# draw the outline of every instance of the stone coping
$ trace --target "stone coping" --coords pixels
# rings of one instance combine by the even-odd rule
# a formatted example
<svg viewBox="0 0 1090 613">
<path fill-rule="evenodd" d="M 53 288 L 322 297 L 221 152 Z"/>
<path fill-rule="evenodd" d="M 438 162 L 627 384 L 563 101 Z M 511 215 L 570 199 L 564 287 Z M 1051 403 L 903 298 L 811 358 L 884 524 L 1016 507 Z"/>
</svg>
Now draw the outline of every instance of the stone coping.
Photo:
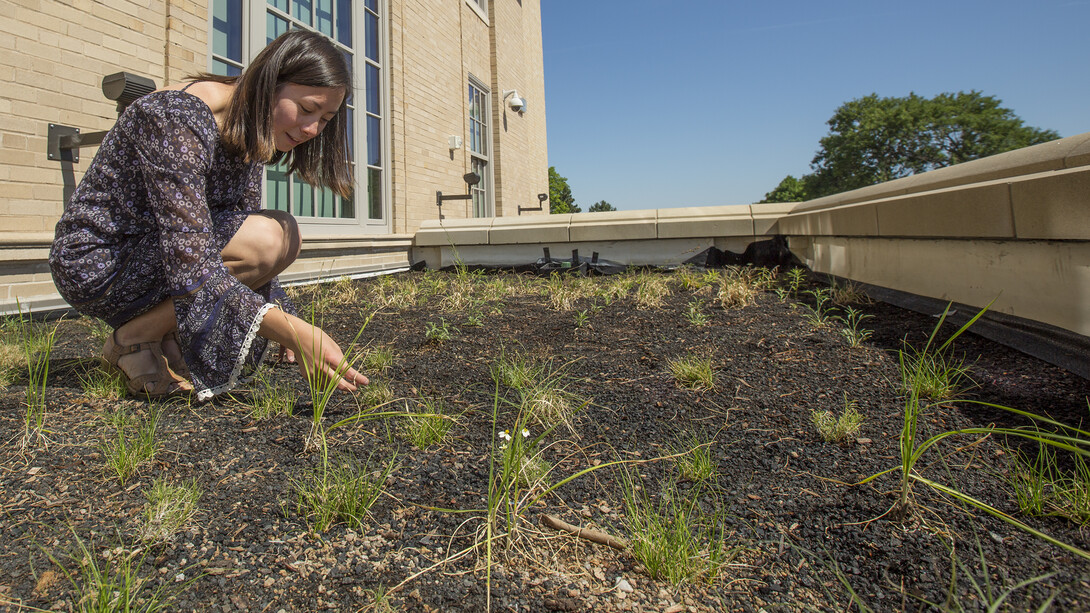
<svg viewBox="0 0 1090 613">
<path fill-rule="evenodd" d="M 1090 132 L 1085 133 L 987 157 L 883 183 L 800 203 L 795 208 L 796 212 L 827 208 L 952 187 L 1051 171 L 1057 171 L 1090 165 Z"/>
</svg>

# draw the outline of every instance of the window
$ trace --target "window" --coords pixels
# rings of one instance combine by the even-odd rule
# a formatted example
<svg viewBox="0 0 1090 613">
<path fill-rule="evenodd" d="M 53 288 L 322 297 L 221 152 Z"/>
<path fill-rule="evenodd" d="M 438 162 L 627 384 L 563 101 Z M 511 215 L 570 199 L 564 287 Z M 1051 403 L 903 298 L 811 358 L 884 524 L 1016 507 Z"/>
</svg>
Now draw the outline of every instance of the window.
<svg viewBox="0 0 1090 613">
<path fill-rule="evenodd" d="M 343 198 L 327 189 L 314 187 L 287 173 L 284 163 L 266 168 L 265 206 L 269 209 L 288 211 L 305 223 L 322 225 L 328 229 L 343 226 L 347 231 L 361 226 L 377 230 L 388 228 L 386 193 L 388 146 L 385 98 L 382 14 L 385 2 L 381 0 L 278 0 L 244 2 L 240 0 L 213 0 L 211 10 L 211 45 L 210 70 L 216 74 L 239 75 L 246 62 L 279 35 L 291 29 L 306 29 L 324 34 L 341 49 L 353 73 L 355 88 L 347 98 L 349 143 L 357 191 L 351 198 Z"/>
<path fill-rule="evenodd" d="M 489 162 L 491 137 L 488 121 L 490 109 L 488 90 L 471 76 L 468 88 L 469 97 L 468 101 L 469 115 L 468 121 L 469 147 L 471 171 L 477 173 L 481 179 L 471 190 L 473 213 L 473 217 L 490 217 L 494 215 L 489 187 L 490 183 L 490 166 Z"/>
</svg>

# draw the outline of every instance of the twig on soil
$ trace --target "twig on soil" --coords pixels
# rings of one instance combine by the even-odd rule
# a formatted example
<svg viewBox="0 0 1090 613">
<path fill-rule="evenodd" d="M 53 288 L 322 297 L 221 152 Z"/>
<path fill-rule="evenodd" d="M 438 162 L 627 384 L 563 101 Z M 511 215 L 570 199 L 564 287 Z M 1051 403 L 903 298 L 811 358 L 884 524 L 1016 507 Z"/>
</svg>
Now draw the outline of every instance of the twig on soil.
<svg viewBox="0 0 1090 613">
<path fill-rule="evenodd" d="M 553 529 L 570 533 L 580 538 L 596 543 L 608 546 L 622 551 L 628 548 L 629 545 L 627 541 L 617 538 L 596 530 L 583 528 L 569 524 L 553 516 L 546 514 L 541 514 L 540 519 L 543 524 Z"/>
</svg>

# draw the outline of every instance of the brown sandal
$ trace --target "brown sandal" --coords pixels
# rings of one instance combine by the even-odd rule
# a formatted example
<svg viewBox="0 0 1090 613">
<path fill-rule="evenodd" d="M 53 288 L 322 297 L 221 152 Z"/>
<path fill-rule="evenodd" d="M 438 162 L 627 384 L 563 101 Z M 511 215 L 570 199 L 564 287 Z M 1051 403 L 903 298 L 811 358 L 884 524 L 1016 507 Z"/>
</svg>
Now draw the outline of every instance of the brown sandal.
<svg viewBox="0 0 1090 613">
<path fill-rule="evenodd" d="M 120 375 L 130 395 L 158 398 L 191 394 L 193 387 L 189 382 L 176 380 L 171 372 L 159 343 L 147 342 L 130 345 L 121 345 L 116 341 L 116 329 L 103 348 L 102 357 L 106 364 Z M 118 361 L 122 356 L 136 353 L 149 350 L 161 367 L 155 372 L 130 378 L 118 365 Z"/>
<path fill-rule="evenodd" d="M 192 376 L 190 370 L 183 359 L 172 360 L 167 358 L 169 368 L 177 376 L 188 380 L 192 380 Z M 181 350 L 181 343 L 176 329 L 165 336 L 163 340 L 172 339 L 177 346 L 180 354 Z"/>
</svg>

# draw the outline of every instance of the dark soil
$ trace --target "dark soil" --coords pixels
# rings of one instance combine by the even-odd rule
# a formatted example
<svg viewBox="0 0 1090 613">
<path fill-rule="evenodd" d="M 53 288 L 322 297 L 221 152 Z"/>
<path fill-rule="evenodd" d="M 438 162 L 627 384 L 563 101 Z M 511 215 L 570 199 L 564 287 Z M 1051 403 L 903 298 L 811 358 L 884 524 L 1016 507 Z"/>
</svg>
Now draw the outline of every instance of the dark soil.
<svg viewBox="0 0 1090 613">
<path fill-rule="evenodd" d="M 898 438 L 904 420 L 896 354 L 904 340 L 921 347 L 938 319 L 879 303 L 859 305 L 874 336 L 860 348 L 849 348 L 837 323 L 814 330 L 795 302 L 762 292 L 754 305 L 728 310 L 673 283 L 661 308 L 639 308 L 633 295 L 610 302 L 579 300 L 572 311 L 553 310 L 546 296 L 521 290 L 471 308 L 447 309 L 444 295 L 431 295 L 409 308 L 384 307 L 369 322 L 360 342 L 389 345 L 395 353 L 393 367 L 371 377 L 388 382 L 397 398 L 440 398 L 460 416 L 445 443 L 420 451 L 398 437 L 396 421 L 367 421 L 330 432 L 330 450 L 377 462 L 397 452 L 396 468 L 362 526 L 337 525 L 317 533 L 295 507 L 292 482 L 320 463 L 320 453 L 303 451 L 312 408 L 296 366 L 270 363 L 274 379 L 290 382 L 301 396 L 294 415 L 254 421 L 245 392 L 200 405 L 159 402 L 158 453 L 123 485 L 106 471 L 100 444 L 110 431 L 99 416 L 123 408 L 144 415 L 152 406 L 143 401 L 91 398 L 81 389 L 80 376 L 94 365 L 99 346 L 85 320 L 61 321 L 49 383 L 45 443 L 20 451 L 25 381 L 0 392 L 0 522 L 0 607 L 71 610 L 80 598 L 66 571 L 79 583 L 79 542 L 104 566 L 134 550 L 140 576 L 177 593 L 167 610 L 315 611 L 322 610 L 486 611 L 703 611 L 850 610 L 853 591 L 865 606 L 878 611 L 949 609 L 981 610 L 1019 582 L 1049 575 L 1008 595 L 1008 610 L 1031 610 L 1053 597 L 1052 611 L 1090 610 L 1090 562 L 918 484 L 913 489 L 917 512 L 903 522 L 884 516 L 896 500 L 896 471 L 860 486 L 852 483 L 899 465 Z M 627 539 L 620 470 L 607 467 L 566 484 L 527 511 L 512 544 L 494 542 L 488 580 L 483 525 L 491 449 L 498 440 L 491 424 L 496 388 L 489 371 L 502 352 L 536 356 L 563 371 L 568 391 L 593 401 L 573 418 L 573 432 L 558 427 L 546 439 L 553 483 L 588 467 L 616 460 L 631 460 L 653 500 L 678 470 L 669 456 L 685 432 L 709 438 L 718 473 L 712 483 L 678 483 L 685 498 L 717 517 L 741 552 L 713 581 L 702 577 L 676 585 L 652 578 L 628 551 L 619 551 L 547 529 L 537 522 L 541 512 Z M 968 334 L 954 343 L 977 384 L 962 396 L 1045 414 L 1076 426 L 1087 415 L 1090 382 L 1023 354 Z M 949 437 L 923 456 L 917 472 L 980 499 L 1069 544 L 1090 550 L 1090 535 L 1066 518 L 1021 516 L 1007 480 L 1012 453 L 1000 437 Z M 204 492 L 194 522 L 166 543 L 142 547 L 136 537 L 150 484 L 158 478 L 197 480 Z M 1025 424 L 1002 411 L 950 402 L 927 410 L 919 424 L 921 437 L 962 427 Z M 353 283 L 358 295 L 326 309 L 323 328 L 346 346 L 369 314 L 374 279 Z M 813 410 L 841 410 L 847 398 L 866 416 L 860 431 L 844 444 L 822 442 L 810 420 Z M 673 357 L 710 352 L 717 372 L 714 390 L 694 391 L 678 387 L 666 366 Z M 357 413 L 355 397 L 338 393 L 327 410 L 325 424 Z M 514 425 L 513 391 L 499 387 L 499 430 Z M 704 299 L 708 325 L 696 328 L 683 316 L 693 298 Z M 451 339 L 438 344 L 425 338 L 428 323 L 450 325 Z M 450 277 L 427 272 L 428 283 L 440 288 Z M 512 287 L 530 288 L 537 281 L 522 276 Z M 394 589 L 376 606 L 374 593 Z M 616 588 L 622 578 L 633 590 Z"/>
</svg>

